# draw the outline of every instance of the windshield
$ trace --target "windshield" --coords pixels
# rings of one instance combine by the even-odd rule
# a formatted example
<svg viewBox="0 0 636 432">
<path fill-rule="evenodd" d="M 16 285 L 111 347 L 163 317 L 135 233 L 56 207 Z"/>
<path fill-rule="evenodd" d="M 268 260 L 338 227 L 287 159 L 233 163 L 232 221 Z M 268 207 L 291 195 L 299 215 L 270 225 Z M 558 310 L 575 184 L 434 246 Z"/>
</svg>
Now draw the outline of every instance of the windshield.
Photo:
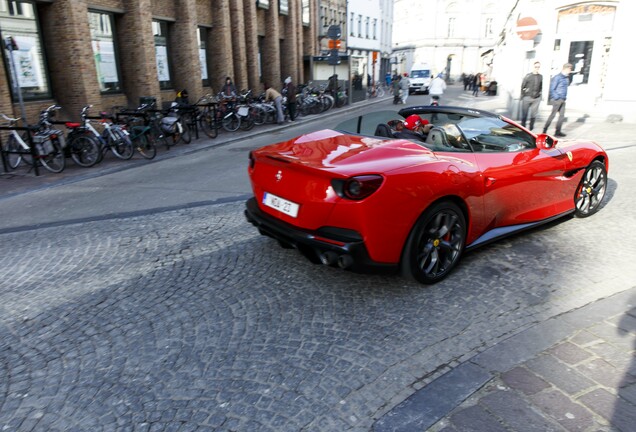
<svg viewBox="0 0 636 432">
<path fill-rule="evenodd" d="M 426 78 L 430 77 L 430 70 L 413 70 L 411 73 L 411 77 L 414 78 Z"/>
<path fill-rule="evenodd" d="M 532 135 L 517 127 L 499 118 L 493 117 L 480 117 L 478 118 L 465 118 L 460 122 L 457 125 L 475 152 L 507 152 L 518 151 L 535 147 L 535 140 Z"/>
</svg>

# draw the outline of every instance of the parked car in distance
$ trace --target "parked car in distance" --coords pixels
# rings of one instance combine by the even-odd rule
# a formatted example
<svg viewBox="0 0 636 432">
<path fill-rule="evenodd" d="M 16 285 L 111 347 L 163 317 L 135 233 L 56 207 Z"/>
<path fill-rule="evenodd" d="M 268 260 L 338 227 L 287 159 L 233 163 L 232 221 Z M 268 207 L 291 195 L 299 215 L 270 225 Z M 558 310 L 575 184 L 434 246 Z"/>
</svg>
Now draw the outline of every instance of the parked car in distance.
<svg viewBox="0 0 636 432">
<path fill-rule="evenodd" d="M 586 218 L 600 210 L 607 186 L 608 155 L 600 146 L 590 141 L 559 141 L 546 134 L 536 135 L 507 118 L 488 112 L 458 107 L 413 106 L 401 110 L 370 113 L 347 120 L 333 130 L 322 130 L 250 151 L 248 172 L 254 196 L 246 202 L 246 218 L 263 234 L 278 240 L 282 246 L 296 248 L 314 262 L 359 271 L 376 269 L 398 271 L 422 283 L 431 284 L 444 279 L 458 263 L 463 253 L 500 238 L 569 215 Z M 417 139 L 393 138 L 394 128 L 413 113 L 434 126 L 427 135 Z"/>
<path fill-rule="evenodd" d="M 428 94 L 428 90 L 431 84 L 432 79 L 432 75 L 431 70 L 429 65 L 423 64 L 415 64 L 411 69 L 409 76 L 409 94 L 420 93 Z"/>
</svg>

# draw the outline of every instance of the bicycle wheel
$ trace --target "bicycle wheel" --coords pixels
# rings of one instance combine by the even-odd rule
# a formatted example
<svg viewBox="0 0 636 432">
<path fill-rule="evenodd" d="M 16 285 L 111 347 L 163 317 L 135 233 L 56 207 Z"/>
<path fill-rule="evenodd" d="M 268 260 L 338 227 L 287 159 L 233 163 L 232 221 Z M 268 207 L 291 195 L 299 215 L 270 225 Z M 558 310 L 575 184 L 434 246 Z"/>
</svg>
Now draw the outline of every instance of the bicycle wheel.
<svg viewBox="0 0 636 432">
<path fill-rule="evenodd" d="M 72 138 L 68 144 L 71 153 L 71 157 L 75 163 L 83 167 L 89 167 L 93 166 L 101 159 L 100 156 L 101 151 L 98 141 L 88 134 L 84 134 L 82 135 L 78 135 Z"/>
<path fill-rule="evenodd" d="M 21 147 L 18 143 L 14 135 L 9 135 L 8 139 L 3 145 L 2 151 L 7 155 L 6 159 L 10 168 L 15 169 L 19 166 L 22 160 L 22 154 L 18 153 L 21 149 Z"/>
<path fill-rule="evenodd" d="M 64 153 L 58 141 L 49 139 L 43 143 L 40 148 L 44 151 L 48 151 L 48 153 L 39 155 L 39 159 L 43 167 L 51 172 L 58 173 L 63 171 L 65 167 L 65 158 Z"/>
<path fill-rule="evenodd" d="M 248 113 L 248 115 L 244 117 L 241 117 L 240 125 L 240 129 L 246 131 L 251 130 L 254 126 L 254 120 L 251 115 L 251 114 Z"/>
<path fill-rule="evenodd" d="M 335 102 L 334 98 L 330 95 L 325 94 L 321 96 L 321 99 L 323 112 L 333 108 Z"/>
<path fill-rule="evenodd" d="M 152 141 L 155 146 L 156 147 L 160 146 L 164 146 L 168 149 L 171 145 L 171 139 L 168 139 L 162 130 L 159 124 L 155 122 L 153 123 L 149 134 L 148 133 L 148 138 Z"/>
<path fill-rule="evenodd" d="M 233 132 L 239 129 L 241 120 L 239 116 L 236 113 L 232 112 L 230 113 L 225 115 L 225 116 L 222 121 L 222 125 L 225 130 L 231 132 Z"/>
<path fill-rule="evenodd" d="M 218 135 L 218 129 L 214 125 L 214 120 L 213 113 L 209 111 L 205 111 L 201 116 L 199 120 L 199 123 L 204 133 L 210 138 L 216 138 Z"/>
<path fill-rule="evenodd" d="M 112 127 L 112 136 L 109 134 L 108 136 L 110 148 L 115 156 L 123 160 L 127 160 L 132 158 L 134 151 L 133 145 L 130 139 L 129 135 L 119 128 L 117 127 Z"/>
<path fill-rule="evenodd" d="M 181 133 L 177 133 L 178 137 L 178 142 L 182 142 L 185 144 L 189 144 L 191 141 L 191 133 L 189 125 L 187 123 L 180 119 L 177 126 L 177 127 L 179 131 L 179 125 L 180 127 Z"/>
<path fill-rule="evenodd" d="M 253 120 L 256 125 L 261 125 L 265 123 L 266 112 L 265 111 L 263 107 L 258 105 L 257 105 L 250 107 L 250 115 L 252 116 Z"/>
<path fill-rule="evenodd" d="M 385 96 L 385 92 L 383 88 L 381 86 L 377 86 L 379 87 L 376 87 L 376 95 L 381 98 Z"/>
<path fill-rule="evenodd" d="M 156 147 L 152 141 L 148 137 L 149 134 L 147 132 L 143 132 L 137 136 L 133 143 L 135 148 L 139 153 L 143 157 L 147 159 L 153 159 L 156 155 L 157 151 Z"/>
</svg>

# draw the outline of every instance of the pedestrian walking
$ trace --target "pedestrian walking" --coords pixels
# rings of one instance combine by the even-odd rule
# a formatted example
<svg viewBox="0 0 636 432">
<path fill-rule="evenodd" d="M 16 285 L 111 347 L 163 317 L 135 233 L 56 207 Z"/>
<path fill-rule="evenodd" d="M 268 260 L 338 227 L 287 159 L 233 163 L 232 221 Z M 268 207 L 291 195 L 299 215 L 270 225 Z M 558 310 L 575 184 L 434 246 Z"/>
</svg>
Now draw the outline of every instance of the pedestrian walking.
<svg viewBox="0 0 636 432">
<path fill-rule="evenodd" d="M 533 70 L 524 77 L 521 87 L 521 125 L 525 128 L 529 114 L 530 119 L 529 128 L 531 131 L 534 127 L 542 94 L 543 78 L 540 72 L 541 62 L 536 61 L 533 66 Z"/>
<path fill-rule="evenodd" d="M 394 98 L 393 100 L 393 104 L 396 104 L 401 103 L 400 86 L 400 82 L 401 80 L 399 75 L 396 75 L 393 80 L 392 83 L 392 89 Z"/>
<path fill-rule="evenodd" d="M 436 99 L 438 104 L 446 88 L 446 84 L 443 78 L 443 74 L 439 73 L 432 81 L 429 90 L 430 99 L 429 103 L 431 106 Z"/>
<path fill-rule="evenodd" d="M 294 121 L 296 117 L 296 107 L 297 97 L 296 92 L 297 94 L 296 86 L 293 84 L 291 76 L 290 76 L 285 79 L 284 84 L 283 92 L 285 93 L 287 100 L 287 107 L 289 114 L 289 120 Z"/>
<path fill-rule="evenodd" d="M 406 104 L 406 101 L 409 95 L 409 91 L 410 81 L 408 77 L 408 73 L 404 73 L 404 74 L 400 81 L 401 99 L 402 104 Z"/>
<path fill-rule="evenodd" d="M 473 96 L 477 97 L 478 95 L 481 83 L 481 73 L 476 73 L 473 79 L 473 93 L 472 91 Z"/>
<path fill-rule="evenodd" d="M 284 115 L 282 107 L 282 95 L 277 91 L 271 87 L 268 87 L 265 92 L 265 100 L 270 100 L 274 101 L 277 111 L 277 124 L 284 124 Z"/>
<path fill-rule="evenodd" d="M 559 114 L 555 129 L 555 137 L 565 137 L 566 135 L 561 131 L 564 120 L 565 106 L 569 83 L 569 76 L 573 68 L 572 64 L 566 63 L 563 67 L 561 72 L 551 78 L 548 104 L 552 105 L 552 110 L 543 128 L 543 133 L 546 133 L 552 121 L 557 113 Z"/>
</svg>

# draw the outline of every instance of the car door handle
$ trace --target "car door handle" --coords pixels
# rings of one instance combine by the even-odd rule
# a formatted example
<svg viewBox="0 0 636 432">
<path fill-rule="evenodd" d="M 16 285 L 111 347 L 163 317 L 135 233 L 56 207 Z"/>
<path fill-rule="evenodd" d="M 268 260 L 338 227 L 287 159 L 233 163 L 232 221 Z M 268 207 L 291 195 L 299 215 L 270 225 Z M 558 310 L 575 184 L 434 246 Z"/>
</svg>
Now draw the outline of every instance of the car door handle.
<svg viewBox="0 0 636 432">
<path fill-rule="evenodd" d="M 488 187 L 492 186 L 496 181 L 496 179 L 492 177 L 486 177 L 485 180 L 485 186 Z"/>
</svg>

